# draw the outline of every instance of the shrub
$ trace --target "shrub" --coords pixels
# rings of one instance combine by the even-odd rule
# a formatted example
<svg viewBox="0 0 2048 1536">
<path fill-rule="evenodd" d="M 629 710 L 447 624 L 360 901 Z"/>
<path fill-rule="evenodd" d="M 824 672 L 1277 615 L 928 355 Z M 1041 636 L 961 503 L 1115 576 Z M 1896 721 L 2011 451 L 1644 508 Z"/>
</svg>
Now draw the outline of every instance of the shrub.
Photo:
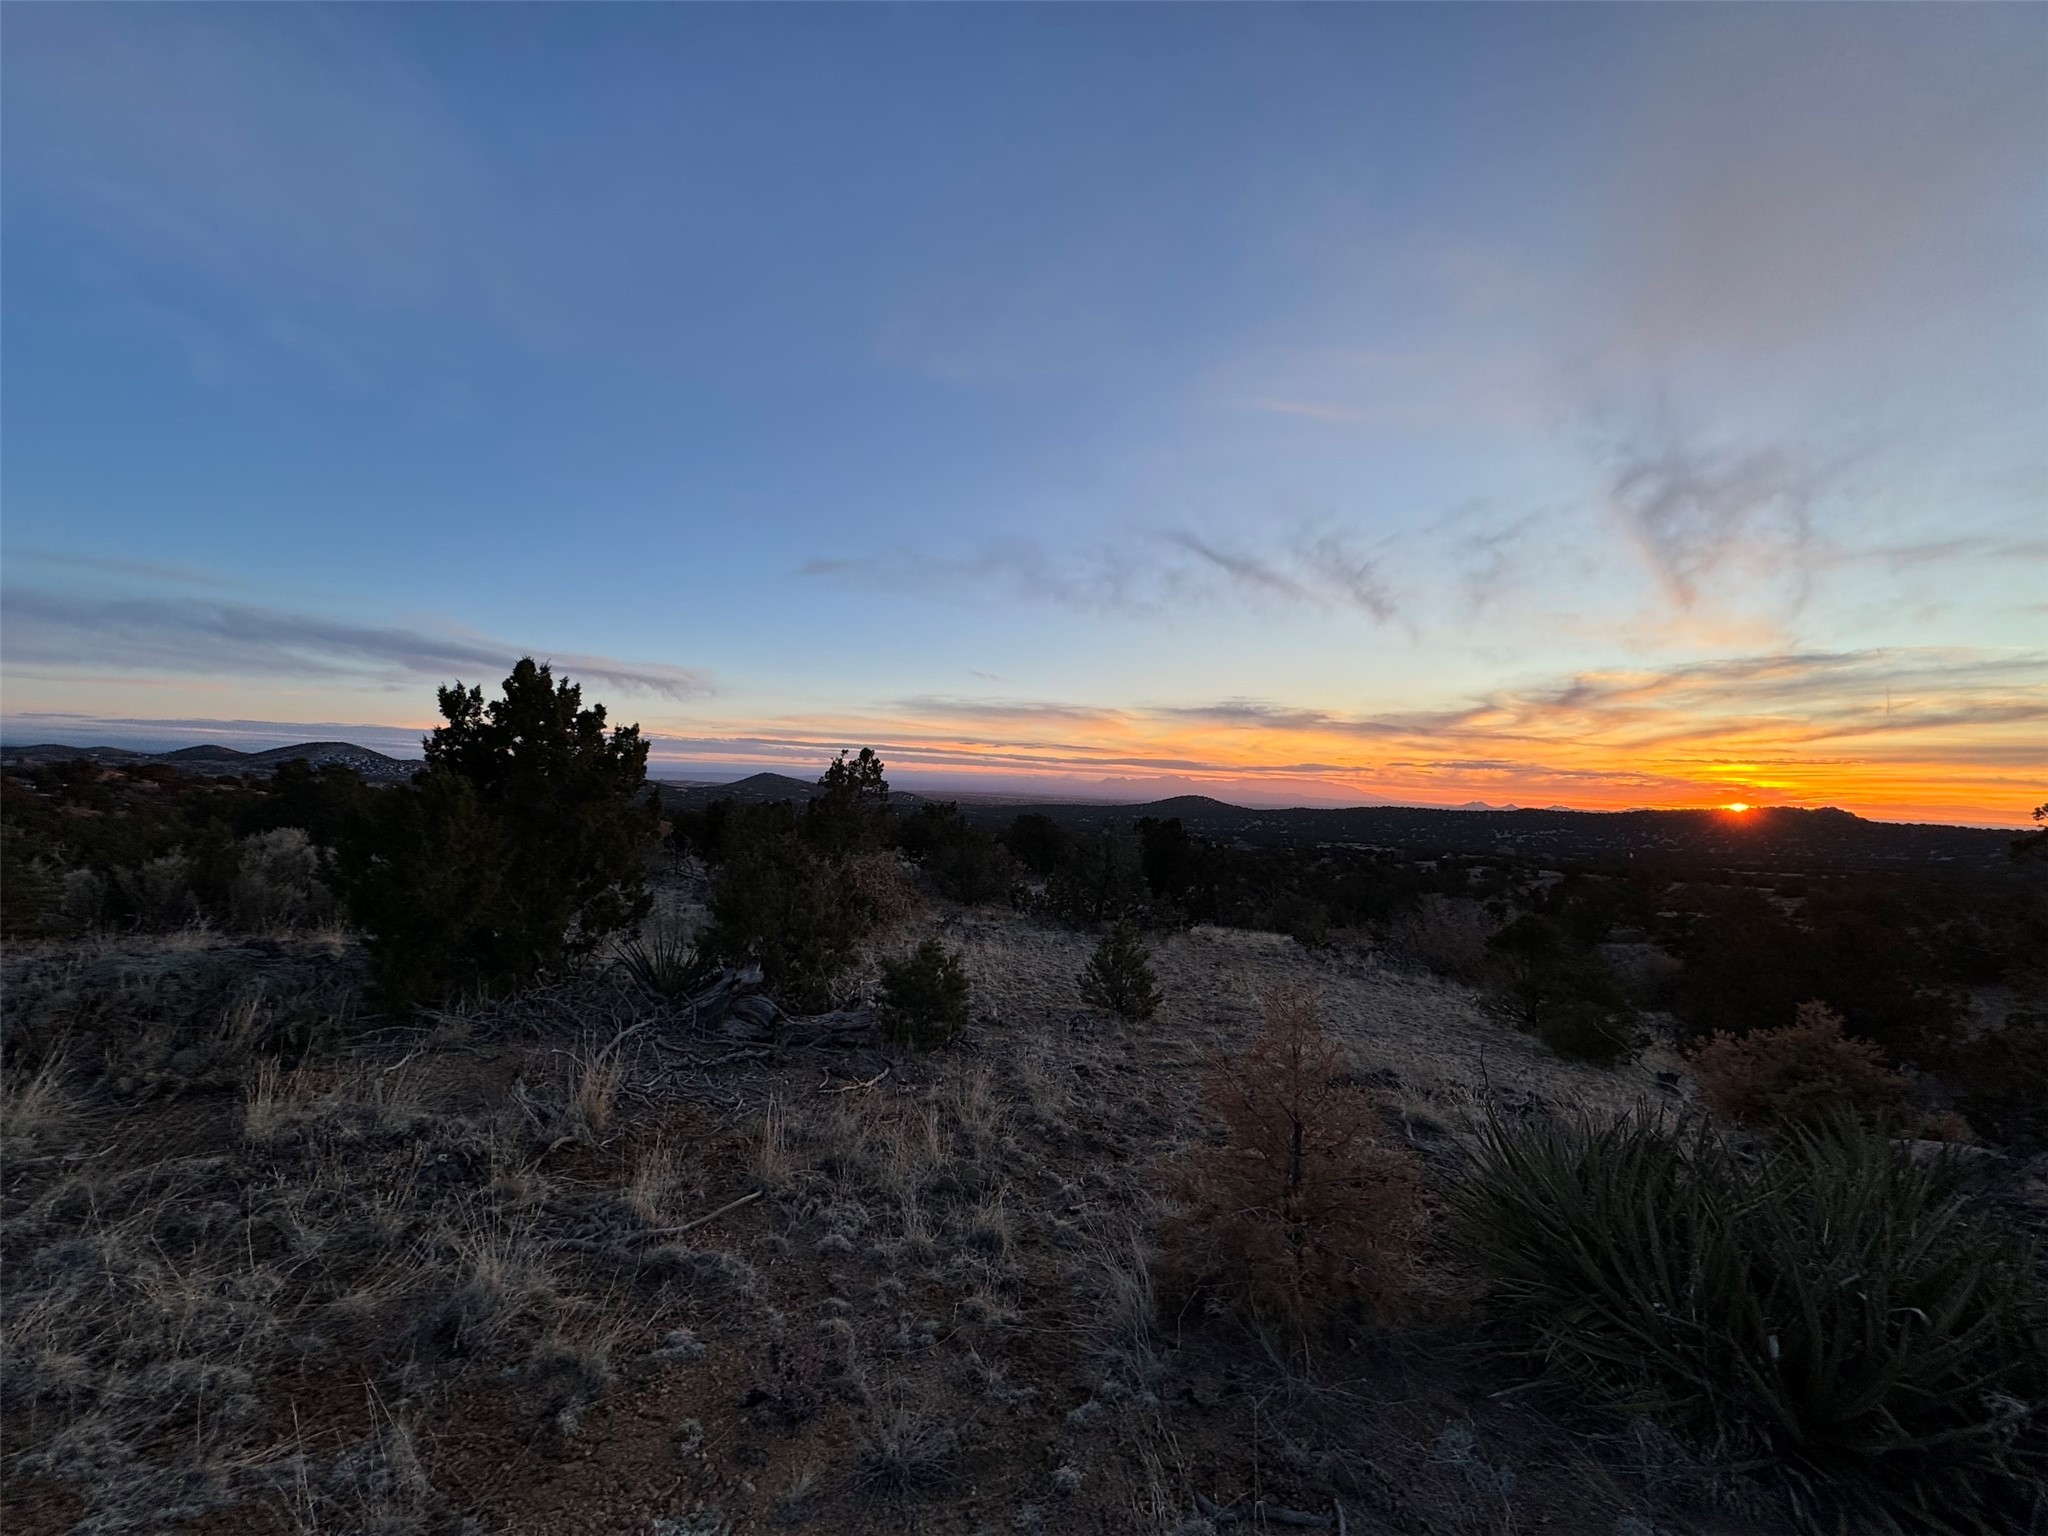
<svg viewBox="0 0 2048 1536">
<path fill-rule="evenodd" d="M 1985 1031 L 1959 1046 L 1943 1069 L 1956 1087 L 1965 1114 L 2001 1141 L 2030 1143 L 2048 1140 L 2048 1012 L 2011 1012 L 2001 1027 Z"/>
<path fill-rule="evenodd" d="M 785 1006 L 804 1013 L 832 1008 L 844 978 L 856 958 L 858 945 L 874 918 L 844 864 L 826 861 L 796 837 L 786 836 L 756 846 L 723 865 L 711 902 L 712 924 L 700 937 L 700 947 L 709 958 L 724 964 L 760 963 L 768 987 Z"/>
<path fill-rule="evenodd" d="M 1225 1125 L 1226 1140 L 1192 1155 L 1174 1191 L 1179 1209 L 1162 1234 L 1167 1271 L 1180 1291 L 1209 1292 L 1261 1323 L 1282 1325 L 1305 1339 L 1309 1326 L 1353 1308 L 1386 1311 L 1409 1289 L 1425 1220 L 1418 1170 L 1407 1148 L 1377 1139 L 1378 1117 L 1369 1096 L 1353 1082 L 1343 1051 L 1320 1024 L 1314 1002 L 1302 992 L 1282 990 L 1267 995 L 1262 1029 L 1242 1057 L 1217 1063 L 1207 1085 L 1207 1103 Z"/>
<path fill-rule="evenodd" d="M 1080 988 L 1084 1001 L 1110 1010 L 1129 1020 L 1151 1018 L 1162 998 L 1149 963 L 1150 956 L 1133 924 L 1118 922 L 1104 935 L 1081 973 Z"/>
<path fill-rule="evenodd" d="M 1569 996 L 1546 999 L 1536 1005 L 1532 1013 L 1533 1030 L 1542 1042 L 1561 1057 L 1604 1067 L 1614 1065 L 1634 1054 L 1636 1036 L 1623 1015 L 1617 1014 L 1607 1002 Z"/>
<path fill-rule="evenodd" d="M 969 1016 L 970 984 L 959 959 L 935 938 L 926 938 L 910 956 L 882 963 L 882 998 L 885 1032 L 889 1038 L 921 1050 L 947 1046 L 965 1028 Z"/>
<path fill-rule="evenodd" d="M 415 788 L 386 790 L 363 828 L 344 838 L 338 861 L 351 916 L 366 935 L 371 974 L 377 994 L 390 1006 L 490 987 L 516 966 L 517 955 L 507 955 L 494 920 L 507 904 L 502 895 L 510 861 L 501 829 L 484 811 L 470 781 L 452 774 L 421 774 Z"/>
<path fill-rule="evenodd" d="M 135 867 L 115 870 L 116 884 L 144 927 L 159 930 L 175 927 L 198 915 L 199 909 L 192 885 L 197 862 L 180 850 L 150 859 Z"/>
<path fill-rule="evenodd" d="M 1693 1068 L 1707 1102 L 1717 1112 L 1740 1123 L 1773 1126 L 1822 1124 L 1846 1112 L 1870 1120 L 1903 1107 L 1906 1079 L 1885 1067 L 1881 1051 L 1871 1042 L 1845 1038 L 1841 1017 L 1818 1000 L 1799 1005 L 1793 1025 L 1736 1036 L 1718 1032 L 1692 1055 Z"/>
<path fill-rule="evenodd" d="M 323 912 L 332 899 L 322 880 L 322 859 L 305 830 L 292 826 L 250 835 L 241 841 L 237 869 L 229 888 L 230 909 L 238 926 L 261 931 L 315 917 Z"/>
<path fill-rule="evenodd" d="M 1057 920 L 1077 928 L 1121 920 L 1144 904 L 1147 891 L 1134 848 L 1122 837 L 1106 832 L 1073 843 L 1048 881 L 1045 893 L 1045 909 Z"/>
<path fill-rule="evenodd" d="M 1035 875 L 1048 876 L 1057 868 L 1065 854 L 1068 840 L 1064 830 L 1057 821 L 1042 812 L 1018 813 L 1002 840 L 1013 857 Z"/>
<path fill-rule="evenodd" d="M 1480 903 L 1431 894 L 1414 910 L 1395 918 L 1386 929 L 1387 944 L 1396 954 L 1445 978 L 1475 985 L 1487 980 L 1494 968 L 1487 941 L 1496 927 Z"/>
<path fill-rule="evenodd" d="M 849 884 L 871 915 L 873 926 L 882 930 L 894 929 L 910 920 L 925 905 L 912 871 L 898 854 L 880 849 L 850 854 L 842 862 Z"/>
<path fill-rule="evenodd" d="M 632 725 L 607 732 L 604 706 L 583 707 L 580 689 L 526 657 L 506 677 L 503 698 L 485 705 L 481 687 L 439 689 L 439 706 L 446 722 L 425 741 L 427 766 L 410 789 L 385 790 L 360 802 L 341 841 L 337 868 L 387 1003 L 403 1004 L 459 986 L 493 989 L 523 981 L 588 953 L 608 934 L 637 924 L 652 906 L 644 880 L 644 848 L 656 829 L 652 808 L 640 804 L 647 746 Z M 434 865 L 436 859 L 463 873 L 452 878 Z"/>
<path fill-rule="evenodd" d="M 99 926 L 107 903 L 108 883 L 105 877 L 92 868 L 76 868 L 63 872 L 59 909 L 66 924 L 78 931 L 91 931 Z"/>
<path fill-rule="evenodd" d="M 986 832 L 971 828 L 967 836 L 935 851 L 925 864 L 940 892 L 948 898 L 969 905 L 987 904 L 1007 898 L 1017 882 L 1017 867 L 1005 848 Z"/>
<path fill-rule="evenodd" d="M 1806 901 L 1802 921 L 1786 914 L 1752 889 L 1712 902 L 1688 931 L 1673 1009 L 1693 1040 L 1715 1031 L 1743 1034 L 1758 1020 L 1785 1019 L 1804 1000 L 1820 998 L 1841 1014 L 1851 1035 L 1876 1041 L 1896 1059 L 1932 1059 L 1951 1042 L 1961 1011 L 1956 995 L 1939 983 L 1933 957 L 1900 904 L 1886 891 L 1849 887 L 1815 890 Z"/>
<path fill-rule="evenodd" d="M 2048 1318 L 2027 1251 L 1963 1212 L 1948 1168 L 1916 1165 L 1850 1122 L 1795 1133 L 1749 1158 L 1703 1130 L 1687 1138 L 1642 1115 L 1603 1129 L 1558 1122 L 1484 1128 L 1453 1204 L 1464 1251 L 1491 1275 L 1498 1314 L 1519 1325 L 1518 1345 L 1616 1410 L 1649 1416 L 1737 1465 L 1774 1472 L 1814 1526 L 1948 1532 L 1990 1530 L 2043 1470 L 2037 1418 L 2047 1404 Z"/>
<path fill-rule="evenodd" d="M 1635 1042 L 1625 988 L 1595 951 L 1548 917 L 1527 913 L 1493 934 L 1486 943 L 1531 1029 L 1559 1055 L 1607 1067 L 1633 1053 Z"/>
<path fill-rule="evenodd" d="M 69 918 L 63 907 L 67 884 L 65 874 L 36 844 L 40 841 L 9 823 L 0 837 L 0 930 L 8 934 L 33 934 L 45 931 L 56 918 Z"/>
</svg>

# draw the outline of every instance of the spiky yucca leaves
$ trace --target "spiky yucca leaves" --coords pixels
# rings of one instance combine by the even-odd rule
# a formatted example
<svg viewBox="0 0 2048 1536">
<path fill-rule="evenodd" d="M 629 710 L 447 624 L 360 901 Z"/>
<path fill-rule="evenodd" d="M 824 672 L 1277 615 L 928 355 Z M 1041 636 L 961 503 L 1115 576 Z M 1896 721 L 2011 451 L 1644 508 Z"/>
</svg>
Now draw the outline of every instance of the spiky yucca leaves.
<svg viewBox="0 0 2048 1536">
<path fill-rule="evenodd" d="M 1316 1324 L 1356 1307 L 1382 1313 L 1399 1301 L 1413 1283 L 1425 1216 L 1415 1159 L 1403 1145 L 1379 1138 L 1380 1119 L 1370 1097 L 1354 1083 L 1344 1051 L 1323 1027 L 1310 995 L 1281 988 L 1264 999 L 1264 1025 L 1243 1056 L 1218 1062 L 1208 1081 L 1207 1102 L 1228 1129 L 1225 1141 L 1191 1155 L 1174 1190 L 1179 1211 L 1161 1233 L 1169 1281 L 1175 1289 L 1209 1293 L 1248 1314 L 1255 1323 L 1283 1326 L 1304 1349 Z"/>
<path fill-rule="evenodd" d="M 1464 1248 L 1491 1274 L 1500 1312 L 1523 1325 L 1532 1354 L 1618 1408 L 1659 1418 L 1742 1468 L 1776 1475 L 1815 1527 L 1950 1532 L 1997 1531 L 2048 1468 L 2042 1439 L 2048 1405 L 2048 1316 L 2028 1252 L 1977 1222 L 1960 1206 L 1947 1169 L 1913 1163 L 1848 1121 L 1797 1133 L 1744 1157 L 1702 1128 L 1678 1134 L 1645 1116 L 1600 1129 L 1577 1124 L 1491 1125 L 1478 1136 L 1471 1174 L 1454 1196 Z"/>
<path fill-rule="evenodd" d="M 652 996 L 670 1003 L 681 1003 L 703 989 L 715 973 L 717 967 L 699 953 L 695 944 L 678 929 L 659 929 L 630 939 L 619 949 L 618 962 L 630 978 Z"/>
</svg>

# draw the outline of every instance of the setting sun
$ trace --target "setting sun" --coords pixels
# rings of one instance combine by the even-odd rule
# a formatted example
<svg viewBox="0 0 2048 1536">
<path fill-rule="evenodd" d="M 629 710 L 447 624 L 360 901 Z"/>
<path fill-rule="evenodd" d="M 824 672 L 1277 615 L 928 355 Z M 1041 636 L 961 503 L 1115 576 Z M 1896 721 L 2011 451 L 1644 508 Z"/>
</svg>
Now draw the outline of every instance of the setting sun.
<svg viewBox="0 0 2048 1536">
<path fill-rule="evenodd" d="M 1751 806 L 1744 802 L 1727 803 L 1722 809 L 1732 813 L 1744 813 L 1750 810 Z"/>
</svg>

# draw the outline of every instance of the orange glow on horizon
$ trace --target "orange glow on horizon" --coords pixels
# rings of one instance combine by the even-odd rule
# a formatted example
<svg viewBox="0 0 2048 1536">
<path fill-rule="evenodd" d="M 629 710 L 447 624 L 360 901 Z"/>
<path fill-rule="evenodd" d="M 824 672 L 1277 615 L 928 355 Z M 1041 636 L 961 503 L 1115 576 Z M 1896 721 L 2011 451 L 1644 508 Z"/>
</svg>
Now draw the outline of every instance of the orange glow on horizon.
<svg viewBox="0 0 2048 1536">
<path fill-rule="evenodd" d="M 838 747 L 872 743 L 896 773 L 1060 794 L 1144 798 L 1188 792 L 1272 804 L 1506 805 L 1602 810 L 1704 806 L 1742 817 L 1764 806 L 1835 807 L 1875 820 L 2022 827 L 2048 779 L 2048 701 L 2035 678 L 1951 669 L 1926 710 L 1864 708 L 1857 683 L 1829 659 L 1765 658 L 1723 667 L 1580 674 L 1568 687 L 1491 695 L 1460 708 L 1369 717 L 1246 701 L 1199 708 L 1126 708 L 1009 701 L 918 701 L 898 709 L 834 716 L 648 720 L 661 759 L 810 774 Z"/>
</svg>

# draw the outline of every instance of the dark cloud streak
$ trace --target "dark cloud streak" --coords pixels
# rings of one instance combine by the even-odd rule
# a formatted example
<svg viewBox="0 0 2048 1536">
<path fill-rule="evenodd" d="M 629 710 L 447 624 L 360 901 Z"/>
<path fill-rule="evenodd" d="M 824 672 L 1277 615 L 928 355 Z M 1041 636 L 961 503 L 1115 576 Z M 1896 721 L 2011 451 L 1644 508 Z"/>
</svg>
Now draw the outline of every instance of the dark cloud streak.
<svg viewBox="0 0 2048 1536">
<path fill-rule="evenodd" d="M 66 673 L 88 668 L 214 676 L 376 680 L 424 678 L 496 681 L 522 653 L 552 660 L 573 677 L 681 701 L 700 697 L 712 691 L 706 675 L 693 669 L 580 654 L 554 654 L 485 637 L 441 634 L 406 627 L 362 625 L 253 605 L 180 598 L 91 598 L 32 588 L 9 588 L 0 614 L 9 670 L 53 669 Z"/>
</svg>

